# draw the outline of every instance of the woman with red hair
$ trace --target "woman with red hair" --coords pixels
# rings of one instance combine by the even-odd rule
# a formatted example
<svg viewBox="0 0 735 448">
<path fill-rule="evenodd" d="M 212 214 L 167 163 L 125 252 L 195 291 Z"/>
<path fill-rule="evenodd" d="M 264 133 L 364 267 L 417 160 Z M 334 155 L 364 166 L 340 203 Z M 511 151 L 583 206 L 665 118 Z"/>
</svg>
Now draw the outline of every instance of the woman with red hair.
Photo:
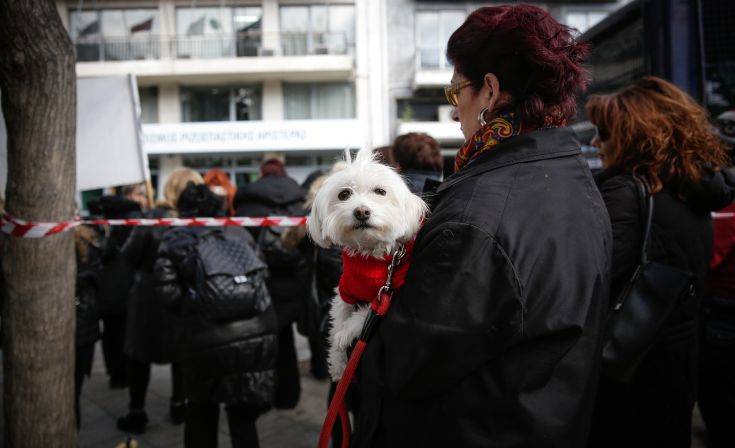
<svg viewBox="0 0 735 448">
<path fill-rule="evenodd" d="M 599 132 L 592 144 L 600 148 L 605 170 L 596 177 L 612 223 L 613 246 L 611 298 L 617 299 L 628 284 L 639 263 L 643 234 L 644 217 L 636 179 L 646 185 L 647 193 L 653 196 L 653 219 L 647 253 L 649 260 L 689 272 L 696 277 L 695 293 L 678 298 L 632 378 L 624 383 L 603 369 L 593 423 L 590 447 L 644 446 L 649 447 L 689 447 L 691 442 L 691 423 L 697 383 L 697 326 L 699 309 L 712 248 L 711 211 L 724 207 L 733 200 L 733 180 L 721 168 L 727 165 L 727 155 L 708 120 L 707 112 L 679 88 L 661 78 L 645 77 L 615 94 L 591 97 L 587 105 L 588 116 Z"/>
<path fill-rule="evenodd" d="M 233 205 L 234 198 L 237 191 L 236 187 L 232 184 L 227 173 L 217 168 L 212 168 L 204 176 L 204 181 L 211 191 L 224 199 L 223 203 L 226 209 L 228 216 L 233 216 L 235 212 Z"/>
<path fill-rule="evenodd" d="M 360 401 L 353 439 L 354 446 L 551 447 L 580 447 L 586 444 L 599 366 L 600 337 L 608 292 L 611 232 L 604 205 L 581 153 L 574 131 L 562 127 L 575 113 L 575 93 L 586 85 L 586 75 L 581 64 L 587 48 L 574 40 L 571 30 L 555 21 L 544 9 L 527 5 L 507 5 L 481 8 L 472 13 L 449 40 L 447 54 L 455 69 L 451 84 L 445 90 L 466 140 L 455 158 L 455 173 L 430 195 L 432 211 L 416 238 L 412 262 L 403 288 L 395 294 L 392 307 L 366 349 L 359 374 Z"/>
</svg>

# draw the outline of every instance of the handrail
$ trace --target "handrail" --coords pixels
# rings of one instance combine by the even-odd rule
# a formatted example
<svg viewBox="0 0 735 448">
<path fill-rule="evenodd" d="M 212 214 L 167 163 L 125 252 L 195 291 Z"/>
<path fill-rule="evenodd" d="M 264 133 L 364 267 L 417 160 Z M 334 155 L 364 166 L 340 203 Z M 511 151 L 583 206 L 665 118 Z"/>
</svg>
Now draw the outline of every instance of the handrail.
<svg viewBox="0 0 735 448">
<path fill-rule="evenodd" d="M 255 31 L 216 34 L 194 35 L 168 35 L 142 34 L 127 36 L 105 36 L 99 35 L 79 36 L 73 40 L 79 62 L 160 59 L 198 59 L 265 56 L 336 55 L 354 54 L 354 42 L 349 42 L 345 32 L 285 32 L 275 33 Z"/>
</svg>

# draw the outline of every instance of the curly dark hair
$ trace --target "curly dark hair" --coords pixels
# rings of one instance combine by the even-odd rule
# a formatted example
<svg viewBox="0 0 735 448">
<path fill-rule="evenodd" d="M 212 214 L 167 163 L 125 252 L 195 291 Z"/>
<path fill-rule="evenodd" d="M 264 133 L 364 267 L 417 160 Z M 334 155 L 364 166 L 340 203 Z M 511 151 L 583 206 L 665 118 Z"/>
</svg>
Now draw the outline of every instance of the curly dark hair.
<svg viewBox="0 0 735 448">
<path fill-rule="evenodd" d="M 484 7 L 474 11 L 450 37 L 447 48 L 447 57 L 454 65 L 456 70 L 472 82 L 472 87 L 477 91 L 481 88 L 486 74 L 492 73 L 497 76 L 501 89 L 511 94 L 515 111 L 524 123 L 537 127 L 544 126 L 550 116 L 562 122 L 576 115 L 576 91 L 585 89 L 589 81 L 587 71 L 582 65 L 589 51 L 587 43 L 575 41 L 572 29 L 557 22 L 547 11 L 535 6 L 520 4 Z"/>
<path fill-rule="evenodd" d="M 401 171 L 413 169 L 417 170 L 432 171 L 441 173 L 443 169 L 443 160 L 438 143 L 435 139 L 424 133 L 407 133 L 396 138 L 393 145 L 393 154 L 398 165 Z"/>
</svg>

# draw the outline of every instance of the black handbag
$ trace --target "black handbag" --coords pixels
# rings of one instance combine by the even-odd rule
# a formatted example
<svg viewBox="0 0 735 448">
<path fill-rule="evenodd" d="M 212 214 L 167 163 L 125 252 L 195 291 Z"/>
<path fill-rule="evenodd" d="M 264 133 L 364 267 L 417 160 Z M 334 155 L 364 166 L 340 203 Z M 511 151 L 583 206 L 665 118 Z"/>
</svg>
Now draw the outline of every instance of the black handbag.
<svg viewBox="0 0 735 448">
<path fill-rule="evenodd" d="M 640 253 L 640 261 L 626 286 L 613 303 L 613 309 L 608 321 L 603 349 L 602 371 L 605 376 L 621 382 L 630 382 L 643 359 L 653 346 L 661 328 L 677 304 L 695 294 L 695 275 L 690 272 L 649 260 L 648 253 L 654 205 L 654 198 L 648 191 L 644 183 L 635 178 L 644 219 L 644 230 Z"/>
</svg>

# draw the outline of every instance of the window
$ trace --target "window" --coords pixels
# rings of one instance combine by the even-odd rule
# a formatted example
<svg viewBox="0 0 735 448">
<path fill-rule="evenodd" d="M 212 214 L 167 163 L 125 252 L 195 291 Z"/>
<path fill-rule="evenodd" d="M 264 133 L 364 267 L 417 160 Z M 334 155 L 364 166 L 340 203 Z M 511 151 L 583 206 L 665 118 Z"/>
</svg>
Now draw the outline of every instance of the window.
<svg viewBox="0 0 735 448">
<path fill-rule="evenodd" d="M 354 6 L 348 5 L 313 5 L 309 6 L 281 6 L 280 11 L 281 42 L 283 55 L 330 54 L 347 54 L 352 52 L 355 44 L 355 15 Z"/>
<path fill-rule="evenodd" d="M 451 35 L 463 22 L 466 16 L 466 12 L 457 10 L 458 11 L 423 11 L 417 13 L 417 30 L 416 30 L 418 54 L 418 63 L 420 68 L 427 69 L 449 69 L 450 65 L 445 56 L 446 50 L 446 45 Z"/>
<path fill-rule="evenodd" d="M 355 98 L 354 85 L 350 83 L 332 83 L 306 84 L 286 83 L 284 87 L 284 106 L 286 119 L 338 119 L 355 117 Z"/>
<path fill-rule="evenodd" d="M 574 12 L 570 12 L 566 14 L 566 25 L 576 29 L 579 33 L 583 33 L 604 19 L 609 14 L 605 11 L 578 11 Z"/>
<path fill-rule="evenodd" d="M 207 8 L 177 8 L 176 13 L 177 45 L 177 56 L 183 58 L 211 58 L 241 56 L 256 56 L 261 45 L 261 31 L 262 11 L 261 7 L 239 7 L 235 8 L 209 7 Z"/>
<path fill-rule="evenodd" d="M 158 123 L 158 89 L 155 85 L 151 87 L 139 87 L 139 96 L 141 111 L 141 119 L 142 123 Z"/>
<path fill-rule="evenodd" d="M 182 121 L 187 122 L 231 121 L 261 120 L 261 110 L 262 94 L 260 86 L 239 86 L 235 87 L 225 86 L 201 87 L 181 87 Z"/>
<path fill-rule="evenodd" d="M 70 35 L 76 46 L 78 61 L 123 60 L 151 59 L 160 57 L 158 10 L 154 9 L 107 9 L 98 11 L 70 11 Z"/>
</svg>

